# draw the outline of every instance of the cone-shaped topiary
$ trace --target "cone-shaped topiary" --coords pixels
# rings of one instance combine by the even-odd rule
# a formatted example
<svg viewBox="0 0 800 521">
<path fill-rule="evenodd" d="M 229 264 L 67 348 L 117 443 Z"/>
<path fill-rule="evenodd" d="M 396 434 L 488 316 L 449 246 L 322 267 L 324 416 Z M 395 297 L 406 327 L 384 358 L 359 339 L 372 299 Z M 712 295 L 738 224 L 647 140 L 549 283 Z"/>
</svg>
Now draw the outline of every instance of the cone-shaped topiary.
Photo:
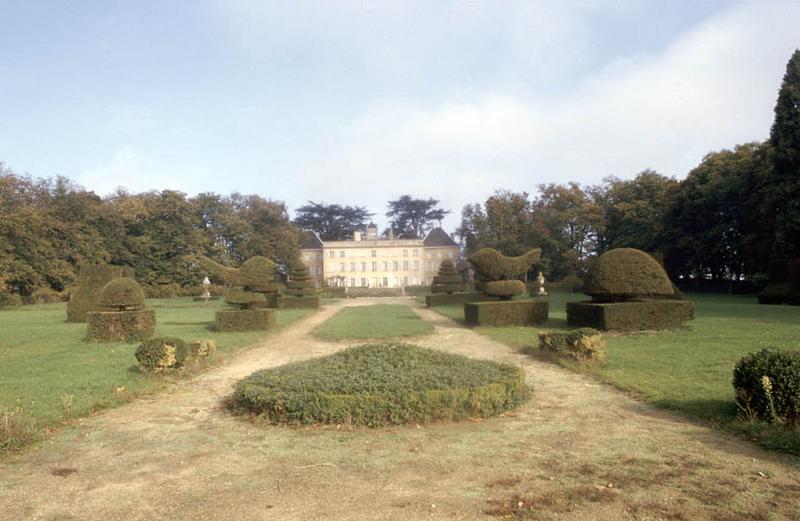
<svg viewBox="0 0 800 521">
<path fill-rule="evenodd" d="M 610 302 L 634 300 L 644 298 L 663 298 L 672 296 L 674 292 L 672 284 L 668 276 L 658 261 L 643 251 L 631 248 L 622 248 L 609 251 L 599 256 L 590 272 L 586 283 L 585 292 L 590 295 L 595 302 Z"/>
<path fill-rule="evenodd" d="M 107 311 L 121 311 L 143 309 L 145 305 L 145 294 L 140 284 L 131 278 L 125 277 L 121 277 L 108 282 L 103 288 L 100 295 L 99 304 L 101 309 Z"/>
<path fill-rule="evenodd" d="M 296 267 L 291 270 L 287 284 L 286 294 L 297 297 L 312 296 L 316 294 L 314 281 L 307 266 L 301 263 L 299 263 Z"/>
<path fill-rule="evenodd" d="M 521 256 L 513 257 L 508 257 L 491 248 L 482 248 L 470 256 L 468 260 L 480 275 L 488 281 L 497 280 L 507 280 L 514 279 L 523 275 L 527 272 L 530 266 L 538 262 L 541 253 L 541 249 L 534 249 Z"/>
<path fill-rule="evenodd" d="M 145 296 L 142 288 L 134 279 L 125 277 L 112 280 L 105 285 L 100 293 L 99 301 L 100 311 L 87 312 L 87 340 L 97 342 L 129 341 L 146 339 L 153 335 L 155 327 L 155 314 L 153 309 L 145 309 Z"/>
<path fill-rule="evenodd" d="M 444 259 L 440 265 L 438 275 L 434 277 L 431 287 L 431 293 L 451 293 L 464 291 L 465 289 L 461 276 L 456 270 L 455 265 L 451 259 Z"/>
<path fill-rule="evenodd" d="M 256 256 L 248 259 L 236 273 L 233 279 L 242 284 L 243 288 L 229 288 L 225 293 L 226 302 L 239 308 L 235 310 L 223 310 L 216 313 L 216 328 L 222 331 L 237 331 L 268 330 L 275 322 L 274 311 L 262 308 L 269 307 L 276 307 L 277 301 L 278 285 L 275 281 L 276 273 L 276 264 L 265 257 Z"/>
</svg>

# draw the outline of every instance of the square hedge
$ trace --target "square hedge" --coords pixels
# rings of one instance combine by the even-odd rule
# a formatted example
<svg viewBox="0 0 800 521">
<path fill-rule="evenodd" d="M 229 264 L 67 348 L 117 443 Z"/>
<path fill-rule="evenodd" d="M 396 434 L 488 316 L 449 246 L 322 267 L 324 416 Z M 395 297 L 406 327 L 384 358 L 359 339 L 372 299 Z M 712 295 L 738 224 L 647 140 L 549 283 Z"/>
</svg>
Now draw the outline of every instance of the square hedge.
<svg viewBox="0 0 800 521">
<path fill-rule="evenodd" d="M 155 312 L 152 308 L 143 310 L 121 311 L 104 311 L 90 312 L 86 313 L 87 332 L 86 341 L 95 342 L 138 341 L 152 337 L 155 329 Z"/>
<path fill-rule="evenodd" d="M 215 323 L 217 331 L 257 331 L 270 329 L 274 326 L 276 319 L 274 309 L 259 308 L 261 309 L 227 310 L 217 311 L 215 317 Z"/>
<path fill-rule="evenodd" d="M 464 304 L 465 323 L 469 326 L 527 326 L 544 324 L 548 319 L 549 303 L 543 300 L 510 300 L 504 301 L 470 302 Z"/>
<path fill-rule="evenodd" d="M 573 302 L 567 303 L 567 322 L 570 327 L 591 327 L 602 331 L 609 330 L 624 331 L 670 329 L 680 327 L 684 322 L 693 319 L 693 303 L 686 301 L 657 299 L 637 301 L 608 303 L 580 302 Z"/>
<path fill-rule="evenodd" d="M 426 307 L 432 307 L 453 304 L 463 304 L 469 302 L 478 302 L 492 300 L 481 292 L 460 292 L 458 293 L 450 293 L 452 294 L 442 293 L 431 294 L 425 296 Z"/>
<path fill-rule="evenodd" d="M 300 297 L 294 296 L 282 296 L 278 302 L 278 307 L 282 309 L 318 309 L 320 306 L 320 300 L 319 296 L 304 296 Z"/>
</svg>

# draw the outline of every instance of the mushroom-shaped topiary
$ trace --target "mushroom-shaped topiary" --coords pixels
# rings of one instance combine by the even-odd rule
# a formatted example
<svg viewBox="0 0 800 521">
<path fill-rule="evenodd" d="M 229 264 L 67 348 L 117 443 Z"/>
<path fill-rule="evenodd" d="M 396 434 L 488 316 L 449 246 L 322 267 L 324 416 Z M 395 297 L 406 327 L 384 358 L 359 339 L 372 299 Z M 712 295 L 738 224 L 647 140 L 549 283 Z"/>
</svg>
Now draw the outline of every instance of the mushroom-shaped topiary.
<svg viewBox="0 0 800 521">
<path fill-rule="evenodd" d="M 307 266 L 301 263 L 299 263 L 296 267 L 291 270 L 287 284 L 286 294 L 296 297 L 311 296 L 317 294 L 314 286 L 314 281 Z"/>
<path fill-rule="evenodd" d="M 513 257 L 506 256 L 491 248 L 482 248 L 470 256 L 468 260 L 482 277 L 489 281 L 506 280 L 515 279 L 527 273 L 530 266 L 538 262 L 541 253 L 541 249 L 534 249 L 521 256 Z"/>
<path fill-rule="evenodd" d="M 143 309 L 145 305 L 145 294 L 140 284 L 131 278 L 125 277 L 120 277 L 112 280 L 105 285 L 102 290 L 100 296 L 100 308 L 106 311 L 126 311 Z"/>
<path fill-rule="evenodd" d="M 224 294 L 226 302 L 231 305 L 238 306 L 242 309 L 252 309 L 256 307 L 260 304 L 266 302 L 266 299 L 263 294 L 249 291 L 246 291 L 239 288 L 231 288 L 226 290 Z"/>
<path fill-rule="evenodd" d="M 260 256 L 256 256 L 249 259 L 241 266 L 240 270 L 241 280 L 244 287 L 252 291 L 257 291 L 263 288 L 269 288 L 268 291 L 272 291 L 275 280 L 276 268 L 276 264 L 268 258 Z"/>
<path fill-rule="evenodd" d="M 665 298 L 672 297 L 674 293 L 672 283 L 661 265 L 651 256 L 640 250 L 629 248 L 622 248 L 609 251 L 599 256 L 589 275 L 586 283 L 585 292 L 591 296 L 594 302 L 614 302 L 635 300 L 645 298 Z"/>
<path fill-rule="evenodd" d="M 515 296 L 524 294 L 526 291 L 526 286 L 522 281 L 516 280 L 502 280 L 500 281 L 492 281 L 486 282 L 484 289 L 484 293 L 489 296 L 496 297 L 502 300 L 509 300 Z"/>
<path fill-rule="evenodd" d="M 431 293 L 444 293 L 451 294 L 455 292 L 461 292 L 466 290 L 460 275 L 456 270 L 455 265 L 451 259 L 444 259 L 440 265 L 438 275 L 434 277 L 431 287 Z"/>
</svg>

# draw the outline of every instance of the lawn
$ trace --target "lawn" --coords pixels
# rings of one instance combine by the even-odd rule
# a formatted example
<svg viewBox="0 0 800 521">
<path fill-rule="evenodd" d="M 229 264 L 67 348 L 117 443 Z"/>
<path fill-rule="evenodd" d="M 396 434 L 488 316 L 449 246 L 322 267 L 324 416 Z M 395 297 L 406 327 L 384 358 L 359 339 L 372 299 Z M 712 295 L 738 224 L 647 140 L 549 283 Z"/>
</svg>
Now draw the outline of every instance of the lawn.
<svg viewBox="0 0 800 521">
<path fill-rule="evenodd" d="M 84 416 L 96 410 L 129 400 L 139 393 L 157 388 L 162 383 L 159 379 L 142 375 L 137 371 L 134 355 L 137 345 L 123 343 L 93 344 L 82 341 L 86 330 L 85 323 L 66 323 L 65 304 L 45 304 L 0 311 L 0 407 L 19 409 L 41 427 L 54 427 L 67 418 Z M 244 346 L 252 344 L 263 336 L 264 332 L 224 333 L 213 331 L 214 312 L 224 306 L 222 302 L 197 303 L 189 299 L 150 300 L 156 310 L 158 335 L 176 336 L 188 340 L 205 338 L 214 340 L 222 356 Z M 278 325 L 285 325 L 307 314 L 307 310 L 278 310 Z"/>
<path fill-rule="evenodd" d="M 669 331 L 623 335 L 606 334 L 609 362 L 603 367 L 580 368 L 655 405 L 680 412 L 695 418 L 729 424 L 735 419 L 737 412 L 731 383 L 733 366 L 745 354 L 770 346 L 800 349 L 800 307 L 758 305 L 756 298 L 751 296 L 690 295 L 686 296 L 695 303 L 695 319 L 684 329 Z M 538 332 L 566 328 L 566 301 L 586 298 L 580 295 L 555 294 L 550 297 L 550 320 L 546 326 L 535 328 L 514 327 L 494 328 L 476 328 L 477 332 L 519 349 L 538 346 Z M 462 306 L 444 306 L 433 309 L 454 319 L 463 321 Z"/>
<path fill-rule="evenodd" d="M 329 340 L 352 339 L 376 339 L 419 336 L 433 332 L 433 325 L 420 319 L 408 305 L 391 305 L 382 304 L 378 305 L 348 307 L 341 310 L 332 317 L 316 328 L 312 333 L 316 337 Z"/>
</svg>

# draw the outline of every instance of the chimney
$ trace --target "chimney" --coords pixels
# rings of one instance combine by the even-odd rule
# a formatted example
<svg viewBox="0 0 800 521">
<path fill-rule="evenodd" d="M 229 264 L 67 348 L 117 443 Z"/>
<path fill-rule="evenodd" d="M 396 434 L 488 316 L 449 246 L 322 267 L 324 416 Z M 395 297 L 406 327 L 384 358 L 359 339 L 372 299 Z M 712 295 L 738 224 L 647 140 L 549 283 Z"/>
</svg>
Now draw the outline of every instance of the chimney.
<svg viewBox="0 0 800 521">
<path fill-rule="evenodd" d="M 356 241 L 361 241 L 361 232 L 360 230 L 356 230 L 355 232 L 354 230 L 353 240 Z"/>
<path fill-rule="evenodd" d="M 390 228 L 388 232 L 388 239 L 390 240 L 394 240 L 394 232 L 392 228 Z"/>
</svg>

